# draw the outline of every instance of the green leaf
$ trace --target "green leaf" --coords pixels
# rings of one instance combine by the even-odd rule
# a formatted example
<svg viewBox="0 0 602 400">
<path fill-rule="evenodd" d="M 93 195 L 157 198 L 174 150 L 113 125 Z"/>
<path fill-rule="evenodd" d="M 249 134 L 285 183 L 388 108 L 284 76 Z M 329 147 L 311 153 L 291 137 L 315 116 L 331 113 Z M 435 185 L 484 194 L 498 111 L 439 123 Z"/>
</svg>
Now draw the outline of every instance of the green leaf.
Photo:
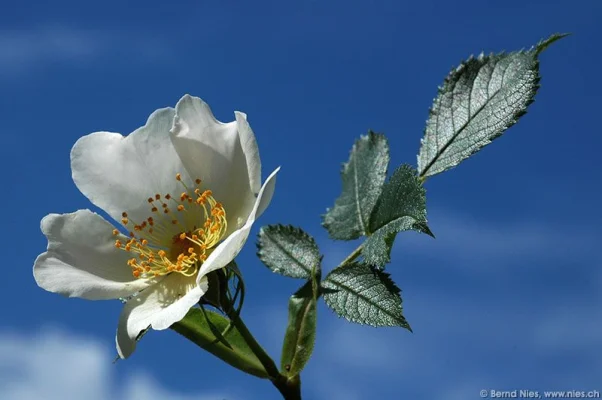
<svg viewBox="0 0 602 400">
<path fill-rule="evenodd" d="M 249 374 L 262 378 L 268 378 L 268 374 L 260 362 L 248 346 L 238 330 L 230 324 L 230 320 L 215 312 L 199 308 L 191 308 L 185 317 L 180 321 L 172 325 L 171 328 L 207 351 L 234 367 Z"/>
<path fill-rule="evenodd" d="M 390 253 L 396 234 L 401 231 L 414 230 L 434 236 L 427 225 L 426 214 L 426 192 L 412 167 L 404 164 L 397 169 L 385 185 L 371 216 L 370 221 L 370 228 L 374 233 L 366 240 L 362 252 L 365 264 L 382 267 L 390 261 Z"/>
<path fill-rule="evenodd" d="M 425 178 L 447 170 L 457 165 L 499 136 L 525 114 L 529 105 L 533 102 L 540 80 L 538 55 L 549 45 L 566 35 L 553 35 L 527 51 L 486 55 L 482 54 L 476 58 L 472 57 L 451 71 L 441 87 L 431 109 L 418 157 L 418 167 L 419 175 Z"/>
<path fill-rule="evenodd" d="M 349 161 L 343 165 L 341 174 L 343 186 L 342 193 L 335 203 L 334 207 L 324 214 L 322 224 L 328 231 L 331 238 L 339 240 L 352 240 L 371 233 L 369 229 L 369 217 L 380 193 L 386 177 L 389 160 L 389 149 L 386 137 L 381 134 L 377 134 L 370 131 L 367 136 L 362 136 L 355 143 L 351 151 Z"/>
<path fill-rule="evenodd" d="M 289 312 L 288 323 L 282 350 L 281 367 L 282 373 L 290 378 L 297 376 L 303 369 L 311 357 L 314 348 L 316 332 L 317 316 L 317 304 L 318 292 L 317 277 L 314 276 L 289 299 Z"/>
<path fill-rule="evenodd" d="M 561 39 L 570 35 L 570 33 L 566 33 L 562 34 L 557 33 L 552 35 L 546 39 L 541 40 L 537 45 L 535 45 L 533 49 L 536 53 L 537 56 L 553 43 Z"/>
<path fill-rule="evenodd" d="M 391 279 L 387 273 L 363 264 L 353 263 L 332 270 L 322 283 L 322 291 L 325 302 L 331 308 L 340 316 L 352 322 L 380 327 L 381 326 L 399 326 L 412 331 L 403 314 L 402 303 L 400 295 L 400 290 Z"/>
<path fill-rule="evenodd" d="M 313 268 L 320 268 L 321 256 L 317 245 L 314 239 L 302 230 L 291 226 L 277 225 L 269 225 L 261 228 L 258 237 L 258 256 L 265 265 L 274 272 L 290 277 L 297 278 L 309 279 Z"/>
</svg>

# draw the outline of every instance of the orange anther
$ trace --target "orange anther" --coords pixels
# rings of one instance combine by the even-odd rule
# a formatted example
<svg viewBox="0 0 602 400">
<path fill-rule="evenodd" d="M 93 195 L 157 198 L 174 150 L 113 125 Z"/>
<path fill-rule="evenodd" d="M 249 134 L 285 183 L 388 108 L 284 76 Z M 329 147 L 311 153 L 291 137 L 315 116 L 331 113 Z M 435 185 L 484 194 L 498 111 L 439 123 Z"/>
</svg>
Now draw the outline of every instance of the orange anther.
<svg viewBox="0 0 602 400">
<path fill-rule="evenodd" d="M 168 192 L 164 197 L 166 197 L 164 198 L 168 200 L 171 199 L 171 196 Z"/>
<path fill-rule="evenodd" d="M 119 230 L 115 229 L 113 229 L 112 233 L 114 234 L 112 235 L 117 235 L 119 234 Z"/>
<path fill-rule="evenodd" d="M 181 205 L 178 205 L 177 209 L 178 211 L 182 211 L 184 210 L 184 206 L 180 204 Z"/>
<path fill-rule="evenodd" d="M 201 179 L 197 178 L 195 181 L 195 182 L 197 185 L 201 184 Z"/>
<path fill-rule="evenodd" d="M 181 181 L 181 175 L 182 174 L 178 173 L 176 175 L 176 180 Z"/>
</svg>

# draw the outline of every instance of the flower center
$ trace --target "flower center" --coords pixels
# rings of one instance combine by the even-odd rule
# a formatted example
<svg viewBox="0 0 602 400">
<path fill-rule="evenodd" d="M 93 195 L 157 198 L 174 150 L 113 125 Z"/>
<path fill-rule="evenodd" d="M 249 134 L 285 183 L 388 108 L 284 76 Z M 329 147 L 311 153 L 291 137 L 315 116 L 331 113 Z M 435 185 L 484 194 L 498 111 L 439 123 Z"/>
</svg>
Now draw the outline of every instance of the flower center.
<svg viewBox="0 0 602 400">
<path fill-rule="evenodd" d="M 177 174 L 176 179 L 185 189 L 177 199 L 170 194 L 156 194 L 148 199 L 152 216 L 141 222 L 132 221 L 124 211 L 121 222 L 129 229 L 129 241 L 116 240 L 115 247 L 131 253 L 134 256 L 127 261 L 135 278 L 153 278 L 175 272 L 191 277 L 197 273 L 200 265 L 206 260 L 208 253 L 224 236 L 227 228 L 226 214 L 222 204 L 213 199 L 211 190 L 200 191 L 201 179 L 195 179 L 195 188 L 189 188 L 181 179 L 181 175 Z M 118 235 L 119 231 L 114 229 L 113 234 Z"/>
</svg>

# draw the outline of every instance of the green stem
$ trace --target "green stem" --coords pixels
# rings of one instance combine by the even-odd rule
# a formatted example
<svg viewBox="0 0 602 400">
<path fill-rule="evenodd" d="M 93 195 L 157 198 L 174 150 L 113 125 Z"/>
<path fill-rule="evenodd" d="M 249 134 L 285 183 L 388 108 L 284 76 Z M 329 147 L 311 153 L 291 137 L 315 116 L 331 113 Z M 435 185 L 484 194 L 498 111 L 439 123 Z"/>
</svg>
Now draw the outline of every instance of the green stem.
<svg viewBox="0 0 602 400">
<path fill-rule="evenodd" d="M 285 400 L 301 400 L 300 383 L 300 376 L 298 375 L 292 378 L 287 378 L 282 375 L 278 381 L 272 381 L 273 383 L 280 392 Z"/>
<path fill-rule="evenodd" d="M 362 243 L 334 269 L 341 267 L 343 267 L 352 262 L 358 257 L 359 257 L 362 251 L 364 244 L 365 243 Z"/>
<path fill-rule="evenodd" d="M 272 383 L 280 392 L 285 400 L 301 400 L 300 385 L 300 380 L 298 376 L 292 379 L 290 379 L 280 373 L 275 363 L 254 337 L 245 324 L 237 312 L 231 311 L 226 313 L 238 331 L 244 339 L 253 353 L 255 354 L 267 372 Z"/>
<path fill-rule="evenodd" d="M 246 342 L 251 350 L 257 357 L 271 378 L 274 378 L 280 375 L 279 371 L 274 362 L 254 337 L 238 314 L 234 312 L 229 312 L 228 315 L 232 322 Z"/>
</svg>

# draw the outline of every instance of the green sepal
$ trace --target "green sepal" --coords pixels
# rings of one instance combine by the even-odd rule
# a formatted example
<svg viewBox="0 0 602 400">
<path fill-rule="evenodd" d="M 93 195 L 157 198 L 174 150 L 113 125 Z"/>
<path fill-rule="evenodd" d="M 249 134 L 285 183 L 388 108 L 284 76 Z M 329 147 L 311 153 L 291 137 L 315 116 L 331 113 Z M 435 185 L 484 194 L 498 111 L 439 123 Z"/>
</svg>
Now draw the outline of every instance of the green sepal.
<svg viewBox="0 0 602 400">
<path fill-rule="evenodd" d="M 296 377 L 303 369 L 311 357 L 314 348 L 317 322 L 317 300 L 319 296 L 319 285 L 320 273 L 318 269 L 309 281 L 290 297 L 288 307 L 288 323 L 283 344 L 281 362 L 281 373 L 290 379 Z"/>
<path fill-rule="evenodd" d="M 260 378 L 268 378 L 268 374 L 258 359 L 246 343 L 244 339 L 235 327 L 230 324 L 230 320 L 213 311 L 195 307 L 190 309 L 186 316 L 180 321 L 171 326 L 172 329 L 215 356 L 221 359 L 230 365 L 242 371 Z"/>
</svg>

